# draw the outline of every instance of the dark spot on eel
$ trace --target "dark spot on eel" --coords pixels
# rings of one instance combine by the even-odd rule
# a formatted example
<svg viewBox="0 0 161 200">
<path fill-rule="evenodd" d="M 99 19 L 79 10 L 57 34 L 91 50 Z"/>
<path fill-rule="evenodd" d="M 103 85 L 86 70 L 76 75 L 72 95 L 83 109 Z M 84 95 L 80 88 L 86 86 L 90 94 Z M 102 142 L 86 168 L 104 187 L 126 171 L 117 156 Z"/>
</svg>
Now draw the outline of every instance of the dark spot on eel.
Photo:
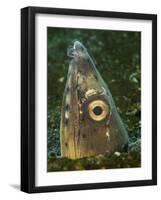
<svg viewBox="0 0 161 200">
<path fill-rule="evenodd" d="M 64 122 L 67 127 L 69 120 L 66 118 L 65 118 Z"/>
<path fill-rule="evenodd" d="M 94 74 L 95 79 L 98 80 L 98 76 Z"/>
<path fill-rule="evenodd" d="M 70 108 L 69 104 L 66 104 L 65 109 L 67 111 L 71 110 L 70 109 Z"/>
<path fill-rule="evenodd" d="M 66 94 L 67 93 L 70 91 L 69 86 L 68 86 L 66 90 Z"/>
<path fill-rule="evenodd" d="M 81 136 L 84 138 L 86 138 L 86 135 L 84 134 Z"/>
</svg>

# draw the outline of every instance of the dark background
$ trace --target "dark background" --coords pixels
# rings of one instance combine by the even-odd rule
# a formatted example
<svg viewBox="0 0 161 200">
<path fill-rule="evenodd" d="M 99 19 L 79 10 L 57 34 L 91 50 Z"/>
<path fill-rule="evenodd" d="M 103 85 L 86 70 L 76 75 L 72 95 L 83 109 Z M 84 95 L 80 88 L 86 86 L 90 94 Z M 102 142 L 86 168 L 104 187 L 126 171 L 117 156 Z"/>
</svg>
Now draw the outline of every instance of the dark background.
<svg viewBox="0 0 161 200">
<path fill-rule="evenodd" d="M 70 59 L 67 55 L 67 49 L 69 45 L 71 45 L 74 40 L 78 40 L 84 44 L 95 63 L 97 68 L 104 80 L 108 85 L 118 110 L 128 131 L 130 138 L 130 151 L 140 154 L 140 142 L 141 138 L 140 129 L 141 125 L 140 122 L 141 110 L 140 106 L 141 90 L 140 81 L 141 73 L 140 59 L 141 53 L 141 33 L 139 32 L 120 31 L 102 30 L 81 29 L 61 28 L 56 28 L 48 27 L 47 31 L 48 33 L 47 43 L 48 55 L 48 165 L 53 158 L 58 158 L 60 154 L 59 130 L 61 106 L 64 88 L 66 83 L 67 73 Z"/>
</svg>

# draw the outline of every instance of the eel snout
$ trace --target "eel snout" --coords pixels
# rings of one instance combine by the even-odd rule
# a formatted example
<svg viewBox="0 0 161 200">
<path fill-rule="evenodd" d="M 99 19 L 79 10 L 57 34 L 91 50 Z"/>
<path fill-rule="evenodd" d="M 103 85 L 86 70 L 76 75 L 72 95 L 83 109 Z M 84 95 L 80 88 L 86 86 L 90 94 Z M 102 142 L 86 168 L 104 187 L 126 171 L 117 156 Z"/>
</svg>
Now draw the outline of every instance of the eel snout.
<svg viewBox="0 0 161 200">
<path fill-rule="evenodd" d="M 67 55 L 70 57 L 74 58 L 78 58 L 81 57 L 87 53 L 86 49 L 82 43 L 78 41 L 75 41 L 72 46 L 68 47 L 67 51 Z"/>
</svg>

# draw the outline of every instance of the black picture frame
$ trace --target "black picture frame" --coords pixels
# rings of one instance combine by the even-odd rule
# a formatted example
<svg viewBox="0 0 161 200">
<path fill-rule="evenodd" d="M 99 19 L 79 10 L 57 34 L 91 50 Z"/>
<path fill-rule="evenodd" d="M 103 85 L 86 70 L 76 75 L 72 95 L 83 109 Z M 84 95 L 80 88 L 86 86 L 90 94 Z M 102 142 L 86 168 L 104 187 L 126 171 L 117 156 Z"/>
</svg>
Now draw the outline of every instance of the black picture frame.
<svg viewBox="0 0 161 200">
<path fill-rule="evenodd" d="M 120 12 L 99 11 L 89 10 L 84 10 L 66 9 L 56 8 L 34 7 L 27 7 L 21 9 L 21 190 L 28 193 L 47 192 L 91 189 L 108 188 L 125 187 L 138 186 L 157 185 L 157 15 L 153 14 L 126 13 Z M 35 84 L 35 14 L 54 14 L 65 15 L 80 16 L 101 17 L 129 19 L 148 20 L 152 20 L 152 179 L 148 180 L 127 181 L 119 182 L 108 182 L 83 184 L 69 185 L 50 186 L 46 186 L 36 187 L 35 184 L 35 117 L 35 91 L 36 93 Z"/>
</svg>

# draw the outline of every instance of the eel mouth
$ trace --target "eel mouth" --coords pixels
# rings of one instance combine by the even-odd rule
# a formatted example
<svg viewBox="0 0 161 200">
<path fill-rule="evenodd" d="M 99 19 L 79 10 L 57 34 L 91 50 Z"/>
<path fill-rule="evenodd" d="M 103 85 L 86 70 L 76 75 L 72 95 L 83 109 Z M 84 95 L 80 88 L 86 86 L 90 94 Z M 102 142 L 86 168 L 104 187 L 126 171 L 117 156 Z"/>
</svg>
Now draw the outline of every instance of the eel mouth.
<svg viewBox="0 0 161 200">
<path fill-rule="evenodd" d="M 67 49 L 67 55 L 72 58 L 76 58 L 77 57 L 78 58 L 86 54 L 87 50 L 86 52 L 86 49 L 81 42 L 77 41 L 75 41 L 71 47 L 70 45 Z"/>
</svg>

